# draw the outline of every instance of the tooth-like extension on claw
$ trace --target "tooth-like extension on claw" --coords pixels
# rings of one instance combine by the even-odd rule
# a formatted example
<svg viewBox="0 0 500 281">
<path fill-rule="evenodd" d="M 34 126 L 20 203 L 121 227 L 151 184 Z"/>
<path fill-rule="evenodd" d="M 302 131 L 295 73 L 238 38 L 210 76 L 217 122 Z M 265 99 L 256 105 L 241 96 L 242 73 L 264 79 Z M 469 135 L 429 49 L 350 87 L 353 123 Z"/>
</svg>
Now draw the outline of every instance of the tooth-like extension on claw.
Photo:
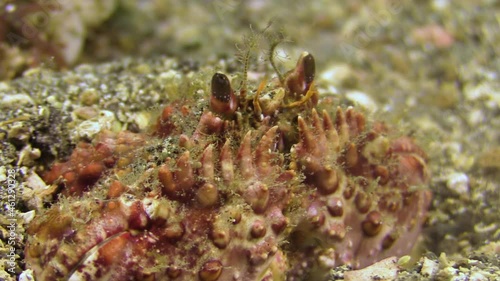
<svg viewBox="0 0 500 281">
<path fill-rule="evenodd" d="M 307 220 L 311 225 L 311 226 L 315 228 L 323 225 L 325 221 L 325 216 L 321 209 L 320 204 L 315 202 L 311 204 L 307 210 Z"/>
<path fill-rule="evenodd" d="M 276 145 L 276 138 L 278 134 L 278 126 L 274 126 L 266 132 L 259 142 L 256 148 L 255 155 L 255 160 L 259 175 L 266 175 L 270 173 L 272 168 L 271 167 L 272 162 L 278 160 L 272 158 L 277 156 L 272 155 Z"/>
<path fill-rule="evenodd" d="M 158 177 L 160 182 L 163 186 L 162 191 L 166 194 L 172 196 L 175 194 L 176 190 L 176 186 L 174 180 L 173 174 L 169 169 L 167 164 L 162 164 L 164 165 L 161 165 L 158 171 Z"/>
<path fill-rule="evenodd" d="M 300 142 L 304 147 L 306 151 L 315 156 L 319 156 L 319 152 L 316 138 L 313 134 L 309 129 L 306 123 L 303 118 L 299 115 L 298 120 L 299 134 Z"/>
<path fill-rule="evenodd" d="M 359 157 L 357 149 L 357 146 L 353 143 L 352 142 L 347 145 L 345 155 L 345 159 L 346 167 L 350 168 L 355 166 L 358 162 Z"/>
<path fill-rule="evenodd" d="M 346 119 L 345 115 L 343 111 L 340 107 L 338 107 L 336 113 L 336 115 L 335 126 L 338 133 L 339 139 L 339 143 L 341 148 L 346 144 L 349 139 L 349 127 L 346 121 Z"/>
<path fill-rule="evenodd" d="M 210 183 L 205 183 L 197 190 L 196 197 L 198 202 L 204 207 L 208 207 L 217 204 L 219 198 L 218 196 L 218 192 L 217 187 Z"/>
<path fill-rule="evenodd" d="M 220 118 L 216 116 L 210 111 L 203 113 L 198 124 L 198 125 L 193 134 L 193 140 L 196 140 L 203 137 L 204 136 L 212 134 L 219 134 L 224 126 L 224 121 Z"/>
<path fill-rule="evenodd" d="M 382 228 L 382 215 L 380 212 L 376 211 L 372 211 L 367 214 L 367 215 L 365 219 L 362 223 L 362 227 L 363 233 L 367 236 L 371 237 L 375 236 L 379 233 Z"/>
<path fill-rule="evenodd" d="M 175 222 L 171 223 L 168 223 L 165 227 L 163 231 L 163 233 L 164 237 L 168 240 L 174 241 L 178 241 L 185 237 L 184 236 L 184 235 L 186 231 L 185 227 L 183 223 Z"/>
<path fill-rule="evenodd" d="M 221 275 L 223 270 L 223 266 L 222 263 L 218 260 L 211 260 L 206 262 L 205 262 L 199 271 L 198 276 L 201 281 L 214 281 L 218 280 L 220 275 Z"/>
<path fill-rule="evenodd" d="M 210 234 L 210 237 L 215 246 L 220 249 L 225 249 L 228 245 L 230 241 L 231 236 L 229 235 L 228 231 L 216 226 L 215 225 Z"/>
<path fill-rule="evenodd" d="M 387 167 L 380 165 L 376 165 L 373 172 L 375 178 L 377 178 L 380 184 L 383 185 L 387 184 L 390 178 L 389 170 Z"/>
<path fill-rule="evenodd" d="M 201 158 L 201 168 L 200 174 L 204 179 L 205 181 L 209 182 L 213 182 L 214 180 L 214 171 L 213 150 L 213 145 L 211 144 L 205 148 Z"/>
<path fill-rule="evenodd" d="M 325 109 L 322 112 L 323 126 L 325 133 L 327 139 L 330 146 L 333 150 L 333 151 L 338 153 L 340 150 L 339 136 L 337 131 L 334 126 L 333 122 L 330 116 Z"/>
<path fill-rule="evenodd" d="M 186 135 L 185 134 L 181 134 L 179 137 L 179 147 L 186 148 L 184 149 L 188 149 L 192 147 L 193 147 L 193 143 L 191 139 Z"/>
<path fill-rule="evenodd" d="M 255 176 L 255 171 L 252 160 L 251 141 L 251 132 L 249 131 L 244 137 L 244 138 L 240 146 L 237 159 L 238 159 L 240 172 L 243 178 L 247 180 Z"/>
<path fill-rule="evenodd" d="M 123 193 L 127 190 L 127 187 L 117 180 L 116 180 L 112 182 L 108 190 L 107 197 L 109 199 L 117 198 Z"/>
<path fill-rule="evenodd" d="M 265 236 L 266 232 L 267 231 L 265 222 L 259 219 L 256 219 L 252 224 L 250 228 L 250 234 L 252 238 L 261 238 Z"/>
<path fill-rule="evenodd" d="M 234 171 L 233 160 L 230 145 L 230 141 L 228 138 L 224 144 L 221 150 L 220 155 L 221 170 L 223 179 L 226 184 L 228 184 L 232 182 L 234 178 Z"/>
<path fill-rule="evenodd" d="M 327 231 L 327 236 L 328 234 L 329 238 L 340 241 L 341 240 L 342 240 L 346 237 L 347 231 L 347 227 L 345 226 L 341 223 L 334 223 L 336 224 L 332 224 Z"/>
<path fill-rule="evenodd" d="M 321 193 L 326 194 L 330 194 L 336 191 L 338 186 L 339 181 L 338 176 L 337 170 L 331 167 L 332 166 L 328 166 L 324 168 L 324 170 L 317 174 L 315 178 L 316 185 Z"/>
<path fill-rule="evenodd" d="M 317 133 L 317 134 L 321 136 L 325 134 L 324 133 L 323 123 L 318 114 L 315 108 L 313 108 L 311 114 L 312 118 L 312 122 L 313 126 Z"/>
<path fill-rule="evenodd" d="M 271 224 L 271 228 L 274 232 L 275 234 L 279 234 L 283 232 L 288 225 L 289 223 L 289 219 L 285 216 L 280 208 L 276 206 L 270 206 L 269 213 L 268 211 L 269 216 L 268 217 Z"/>
<path fill-rule="evenodd" d="M 346 121 L 347 125 L 348 123 L 350 136 L 351 138 L 357 136 L 363 132 L 365 128 L 365 123 L 366 123 L 364 115 L 360 113 L 355 111 L 352 107 L 349 107 L 346 111 L 345 115 L 346 119 Z"/>
<path fill-rule="evenodd" d="M 340 217 L 343 215 L 344 211 L 344 204 L 342 200 L 340 198 L 336 197 L 330 197 L 327 202 L 327 209 L 329 213 L 332 217 Z"/>
<path fill-rule="evenodd" d="M 255 213 L 259 214 L 264 212 L 267 208 L 270 194 L 269 189 L 266 185 L 260 182 L 252 182 L 247 188 L 244 192 L 244 196 L 245 200 L 251 207 Z"/>
<path fill-rule="evenodd" d="M 179 158 L 176 163 L 178 170 L 174 174 L 174 178 L 177 184 L 178 190 L 182 192 L 186 192 L 190 190 L 195 183 L 195 177 L 194 179 L 193 169 L 190 160 L 190 155 L 189 151 L 185 151 Z"/>
<path fill-rule="evenodd" d="M 232 231 L 227 225 L 228 216 L 216 216 L 212 222 L 210 227 L 211 229 L 209 234 L 209 238 L 217 248 L 221 249 L 225 249 L 230 244 L 232 236 Z"/>
<path fill-rule="evenodd" d="M 361 133 L 365 130 L 366 122 L 365 115 L 361 113 L 358 112 L 356 115 L 357 128 L 361 131 L 358 132 Z"/>
<path fill-rule="evenodd" d="M 354 201 L 356 207 L 359 212 L 363 214 L 368 212 L 371 207 L 372 203 L 372 199 L 364 192 L 363 191 L 359 191 L 356 195 Z"/>
<path fill-rule="evenodd" d="M 322 149 L 328 145 L 323 125 L 323 122 L 319 116 L 316 110 L 316 109 L 313 108 L 312 113 L 312 122 L 317 138 L 316 142 L 318 147 L 322 147 L 320 148 Z"/>
</svg>

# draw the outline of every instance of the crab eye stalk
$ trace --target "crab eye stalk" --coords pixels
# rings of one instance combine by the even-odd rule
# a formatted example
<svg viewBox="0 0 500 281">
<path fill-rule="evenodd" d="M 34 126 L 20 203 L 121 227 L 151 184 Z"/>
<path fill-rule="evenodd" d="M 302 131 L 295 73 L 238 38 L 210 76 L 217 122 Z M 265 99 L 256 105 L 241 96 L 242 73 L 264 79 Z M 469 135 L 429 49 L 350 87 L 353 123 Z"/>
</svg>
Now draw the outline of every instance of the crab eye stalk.
<svg viewBox="0 0 500 281">
<path fill-rule="evenodd" d="M 211 109 L 215 112 L 227 117 L 232 116 L 235 111 L 237 107 L 237 100 L 231 87 L 230 82 L 226 75 L 219 73 L 215 73 L 212 78 L 211 83 L 211 96 L 210 101 Z"/>
<path fill-rule="evenodd" d="M 315 61 L 313 56 L 309 52 L 304 52 L 300 57 L 294 70 L 287 75 L 285 84 L 288 88 L 291 93 L 301 96 L 306 94 L 314 80 L 315 76 Z"/>
<path fill-rule="evenodd" d="M 221 102 L 225 102 L 225 103 L 229 102 L 231 93 L 232 91 L 229 80 L 228 79 L 226 75 L 219 73 L 215 73 L 212 78 L 211 90 L 212 96 L 216 99 Z"/>
<path fill-rule="evenodd" d="M 313 81 L 315 77 L 315 62 L 314 57 L 310 54 L 306 52 L 305 53 L 306 55 L 302 57 L 302 61 L 298 60 L 302 65 L 304 76 L 304 81 L 308 89 L 310 85 Z"/>
</svg>

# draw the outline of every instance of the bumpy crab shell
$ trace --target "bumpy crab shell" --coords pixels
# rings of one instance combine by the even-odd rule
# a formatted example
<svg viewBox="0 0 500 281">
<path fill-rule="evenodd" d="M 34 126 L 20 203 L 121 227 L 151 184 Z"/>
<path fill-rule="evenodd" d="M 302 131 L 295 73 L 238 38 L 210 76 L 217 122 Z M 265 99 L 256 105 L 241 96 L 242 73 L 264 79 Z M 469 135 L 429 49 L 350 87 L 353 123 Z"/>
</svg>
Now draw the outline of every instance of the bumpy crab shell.
<svg viewBox="0 0 500 281">
<path fill-rule="evenodd" d="M 344 263 L 358 269 L 386 257 L 404 255 L 410 251 L 421 229 L 431 198 L 430 192 L 423 187 L 428 181 L 425 153 L 408 137 L 391 138 L 387 128 L 378 122 L 367 127 L 364 115 L 352 108 L 332 110 L 329 100 L 321 100 L 314 86 L 314 60 L 310 54 L 304 53 L 293 71 L 269 93 L 263 94 L 261 86 L 253 96 L 236 96 L 226 76 L 217 72 L 212 79 L 212 94 L 209 105 L 197 105 L 186 100 L 175 102 L 165 108 L 151 134 L 118 133 L 102 132 L 92 144 L 79 144 L 68 161 L 55 164 L 44 177 L 48 183 L 61 185 L 65 198 L 34 220 L 28 229 L 29 237 L 25 251 L 27 266 L 33 269 L 37 280 L 291 280 L 324 280 L 329 269 Z M 197 120 L 196 129 L 190 133 L 180 124 Z"/>
</svg>

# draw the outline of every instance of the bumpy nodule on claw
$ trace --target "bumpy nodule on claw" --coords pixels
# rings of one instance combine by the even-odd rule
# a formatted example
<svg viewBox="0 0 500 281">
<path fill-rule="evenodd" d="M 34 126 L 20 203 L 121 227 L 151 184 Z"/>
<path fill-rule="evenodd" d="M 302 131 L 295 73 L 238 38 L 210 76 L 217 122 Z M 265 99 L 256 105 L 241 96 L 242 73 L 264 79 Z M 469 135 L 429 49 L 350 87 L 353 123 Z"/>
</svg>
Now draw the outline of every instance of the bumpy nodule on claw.
<svg viewBox="0 0 500 281">
<path fill-rule="evenodd" d="M 222 272 L 222 264 L 217 260 L 213 260 L 205 263 L 199 273 L 199 276 L 200 280 L 205 281 L 215 281 L 218 279 Z"/>
<path fill-rule="evenodd" d="M 211 97 L 210 101 L 211 109 L 216 112 L 222 115 L 226 116 L 230 116 L 236 111 L 237 105 L 237 100 L 231 87 L 230 82 L 226 75 L 219 73 L 215 73 L 212 78 L 211 87 Z"/>
</svg>

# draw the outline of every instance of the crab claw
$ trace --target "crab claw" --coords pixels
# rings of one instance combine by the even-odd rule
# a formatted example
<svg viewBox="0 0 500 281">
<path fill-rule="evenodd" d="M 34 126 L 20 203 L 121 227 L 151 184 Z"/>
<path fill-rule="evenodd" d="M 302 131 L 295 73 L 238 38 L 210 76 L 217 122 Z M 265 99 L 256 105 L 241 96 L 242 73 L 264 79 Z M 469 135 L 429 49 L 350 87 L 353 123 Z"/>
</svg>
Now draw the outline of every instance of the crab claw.
<svg viewBox="0 0 500 281">
<path fill-rule="evenodd" d="M 314 58 L 311 54 L 307 52 L 303 52 L 300 57 L 294 70 L 288 74 L 285 80 L 285 86 L 289 89 L 290 93 L 300 96 L 305 95 L 308 91 L 310 87 L 313 82 L 315 75 L 315 62 Z"/>
<path fill-rule="evenodd" d="M 219 73 L 215 73 L 212 78 L 211 87 L 211 91 L 210 106 L 213 111 L 226 117 L 231 117 L 237 109 L 237 100 L 235 95 L 231 87 L 229 80 L 225 74 Z"/>
</svg>

